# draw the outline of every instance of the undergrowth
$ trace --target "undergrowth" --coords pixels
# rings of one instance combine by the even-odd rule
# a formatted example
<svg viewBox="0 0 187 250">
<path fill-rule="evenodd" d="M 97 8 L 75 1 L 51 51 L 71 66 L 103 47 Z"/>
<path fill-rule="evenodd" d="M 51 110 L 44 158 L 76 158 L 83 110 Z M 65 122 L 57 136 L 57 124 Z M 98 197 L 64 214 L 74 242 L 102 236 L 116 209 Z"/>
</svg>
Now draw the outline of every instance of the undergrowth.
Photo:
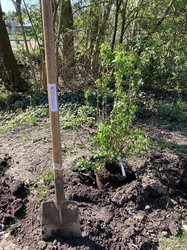
<svg viewBox="0 0 187 250">
<path fill-rule="evenodd" d="M 0 93 L 0 110 L 2 113 L 5 112 L 11 112 L 19 110 L 24 110 L 30 107 L 36 108 L 34 107 L 39 106 L 44 106 L 48 105 L 48 98 L 46 93 L 38 92 L 39 93 L 35 93 L 32 95 L 16 94 Z M 59 93 L 59 105 L 60 107 L 64 105 L 69 104 L 83 105 L 85 100 L 84 97 L 84 92 L 75 92 L 77 93 L 69 92 L 61 92 L 63 93 Z M 94 99 L 92 97 L 89 101 L 94 103 Z"/>
<path fill-rule="evenodd" d="M 175 103 L 166 103 L 159 101 L 157 101 L 154 106 L 156 110 L 157 116 L 158 116 L 166 121 L 171 122 L 178 122 L 180 123 L 187 122 L 187 104 L 183 102 L 179 101 Z"/>
<path fill-rule="evenodd" d="M 4 132 L 22 127 L 26 125 L 27 126 L 33 126 L 37 125 L 41 122 L 43 122 L 47 116 L 48 111 L 46 107 L 38 108 L 34 109 L 30 107 L 25 111 L 24 112 L 22 111 L 15 113 L 9 113 L 5 115 L 3 120 L 1 122 L 0 132 Z"/>
</svg>

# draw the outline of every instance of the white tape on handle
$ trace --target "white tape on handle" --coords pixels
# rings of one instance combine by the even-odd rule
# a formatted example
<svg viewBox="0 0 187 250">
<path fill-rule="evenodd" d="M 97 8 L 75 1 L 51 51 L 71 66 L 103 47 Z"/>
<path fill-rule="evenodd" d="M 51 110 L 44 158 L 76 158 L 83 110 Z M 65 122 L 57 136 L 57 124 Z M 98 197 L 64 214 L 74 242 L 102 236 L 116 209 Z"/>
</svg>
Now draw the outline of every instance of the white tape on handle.
<svg viewBox="0 0 187 250">
<path fill-rule="evenodd" d="M 64 168 L 64 166 L 62 164 L 56 163 L 53 162 L 53 169 L 56 170 L 63 170 Z"/>
<path fill-rule="evenodd" d="M 57 112 L 58 110 L 58 100 L 57 89 L 57 85 L 54 83 L 49 83 L 48 86 L 49 97 L 50 111 L 53 112 Z"/>
</svg>

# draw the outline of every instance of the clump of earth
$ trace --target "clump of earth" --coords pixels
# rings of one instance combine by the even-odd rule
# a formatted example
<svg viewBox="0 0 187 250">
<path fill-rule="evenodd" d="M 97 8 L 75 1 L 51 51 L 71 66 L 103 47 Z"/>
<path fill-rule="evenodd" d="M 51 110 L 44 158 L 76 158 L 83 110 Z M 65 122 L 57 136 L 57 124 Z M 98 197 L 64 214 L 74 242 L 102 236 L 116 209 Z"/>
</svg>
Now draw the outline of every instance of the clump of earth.
<svg viewBox="0 0 187 250">
<path fill-rule="evenodd" d="M 49 192 L 45 199 L 37 197 L 32 191 L 32 187 L 9 177 L 6 173 L 7 168 L 11 165 L 11 159 L 8 155 L 0 161 L 0 195 L 1 201 L 0 208 L 1 212 L 0 223 L 10 230 L 14 242 L 22 249 L 49 249 L 53 250 L 68 249 L 98 249 L 125 249 L 133 250 L 138 249 L 142 250 L 159 249 L 159 241 L 158 237 L 159 233 L 163 233 L 166 237 L 179 235 L 182 230 L 181 220 L 186 216 L 187 198 L 187 158 L 181 155 L 165 152 L 167 151 L 157 151 L 144 155 L 143 159 L 141 164 L 128 166 L 135 175 L 131 182 L 127 182 L 118 187 L 110 186 L 104 189 L 99 189 L 92 183 L 82 181 L 81 175 L 76 168 L 69 170 L 65 177 L 65 191 L 66 199 L 78 202 L 82 237 L 80 238 L 57 238 L 47 242 L 41 239 L 41 202 L 48 200 L 54 200 L 54 183 L 46 184 Z"/>
<path fill-rule="evenodd" d="M 0 226 L 6 228 L 10 225 L 16 222 L 17 219 L 20 219 L 24 217 L 26 210 L 26 202 L 27 190 L 24 183 L 20 181 L 16 181 L 11 177 L 7 175 L 6 174 L 6 168 L 7 170 L 11 163 L 11 158 L 9 155 L 5 155 L 4 159 L 0 159 L 0 202 L 0 223 L 4 226 Z"/>
</svg>

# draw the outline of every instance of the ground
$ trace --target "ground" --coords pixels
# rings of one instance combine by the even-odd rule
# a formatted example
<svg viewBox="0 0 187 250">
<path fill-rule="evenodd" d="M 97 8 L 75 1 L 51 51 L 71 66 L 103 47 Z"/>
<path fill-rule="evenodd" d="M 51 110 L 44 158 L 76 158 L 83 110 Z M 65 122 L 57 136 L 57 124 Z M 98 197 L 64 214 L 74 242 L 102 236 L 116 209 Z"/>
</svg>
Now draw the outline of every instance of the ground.
<svg viewBox="0 0 187 250">
<path fill-rule="evenodd" d="M 62 129 L 62 152 L 65 169 L 65 191 L 66 199 L 78 202 L 82 238 L 58 238 L 52 241 L 46 242 L 41 238 L 41 205 L 43 201 L 54 200 L 54 185 L 50 178 L 51 158 L 50 130 L 48 121 L 39 123 L 34 126 L 25 125 L 3 131 L 0 135 L 0 186 L 1 193 L 0 214 L 0 250 L 63 249 L 138 249 L 144 250 L 159 249 L 179 249 L 183 250 L 187 249 L 187 214 L 186 210 L 187 204 L 187 123 L 170 122 L 168 126 L 155 124 L 150 118 L 145 122 L 140 120 L 140 124 L 146 128 L 147 133 L 152 139 L 149 150 L 124 162 L 126 169 L 135 172 L 135 178 L 118 187 L 110 187 L 100 190 L 95 184 L 84 179 L 77 169 L 77 160 L 81 155 L 85 156 L 89 155 L 90 134 L 87 130 L 79 132 L 79 137 L 73 129 Z"/>
</svg>

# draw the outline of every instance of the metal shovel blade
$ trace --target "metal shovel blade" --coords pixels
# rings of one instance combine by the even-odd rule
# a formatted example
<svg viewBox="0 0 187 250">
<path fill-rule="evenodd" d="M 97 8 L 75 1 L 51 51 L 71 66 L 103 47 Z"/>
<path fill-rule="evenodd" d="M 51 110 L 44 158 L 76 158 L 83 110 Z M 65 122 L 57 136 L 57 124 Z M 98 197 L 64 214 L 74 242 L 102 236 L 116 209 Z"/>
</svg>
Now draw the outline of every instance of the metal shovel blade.
<svg viewBox="0 0 187 250">
<path fill-rule="evenodd" d="M 44 240 L 48 240 L 59 236 L 66 237 L 72 236 L 79 237 L 81 236 L 79 217 L 78 208 L 76 202 L 72 201 L 65 201 L 58 210 L 54 202 L 44 202 L 42 205 L 42 237 Z"/>
</svg>

